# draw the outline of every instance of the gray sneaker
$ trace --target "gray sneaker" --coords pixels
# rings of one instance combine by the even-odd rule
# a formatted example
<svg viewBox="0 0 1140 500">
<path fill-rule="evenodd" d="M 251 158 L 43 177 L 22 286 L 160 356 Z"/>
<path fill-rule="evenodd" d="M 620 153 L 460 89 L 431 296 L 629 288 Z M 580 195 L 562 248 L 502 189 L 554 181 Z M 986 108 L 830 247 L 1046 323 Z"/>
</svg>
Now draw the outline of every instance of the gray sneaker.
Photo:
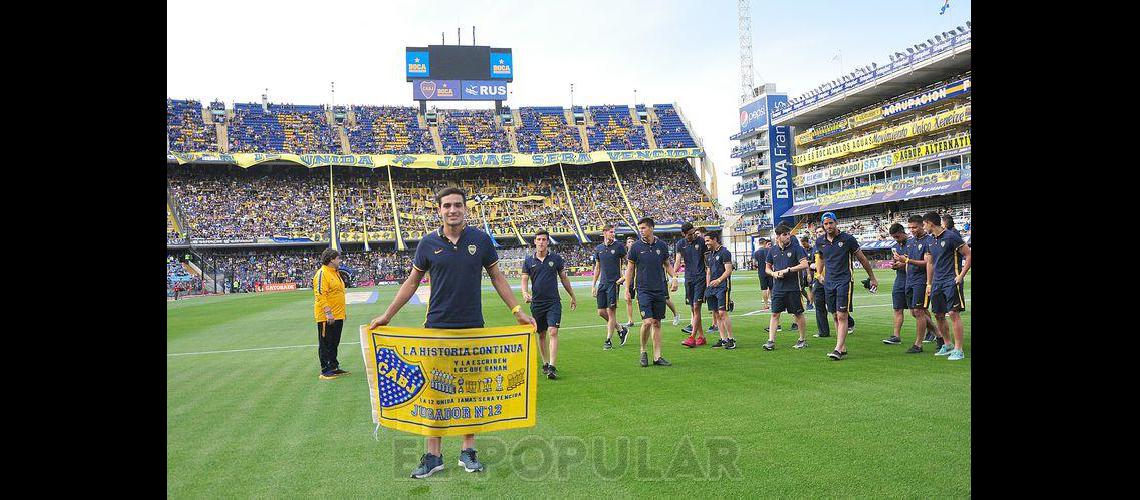
<svg viewBox="0 0 1140 500">
<path fill-rule="evenodd" d="M 606 339 L 604 342 L 603 347 L 604 350 L 608 350 L 612 349 L 612 343 L 610 339 Z"/>
<path fill-rule="evenodd" d="M 483 464 L 476 459 L 476 450 L 472 448 L 468 448 L 462 450 L 459 456 L 459 465 L 463 466 L 466 472 L 479 472 L 484 470 Z"/>
<path fill-rule="evenodd" d="M 648 360 L 648 356 L 647 352 L 642 352 L 640 356 L 640 366 L 645 367 L 647 367 L 649 363 Z"/>
<path fill-rule="evenodd" d="M 897 336 L 892 335 L 891 337 L 882 340 L 883 343 L 886 344 L 894 345 L 901 344 L 901 339 Z"/>
<path fill-rule="evenodd" d="M 663 366 L 671 366 L 671 363 L 666 360 L 662 357 L 661 358 L 657 358 L 653 363 L 654 365 Z"/>
<path fill-rule="evenodd" d="M 801 349 L 807 347 L 807 345 L 806 340 L 798 340 L 794 346 L 795 349 Z"/>
<path fill-rule="evenodd" d="M 444 468 L 442 459 L 442 455 L 437 456 L 426 452 L 421 458 L 420 465 L 412 472 L 411 477 L 419 479 L 428 477 Z"/>
<path fill-rule="evenodd" d="M 763 349 L 769 351 L 776 349 L 775 348 L 775 342 L 770 340 L 763 344 Z"/>
</svg>

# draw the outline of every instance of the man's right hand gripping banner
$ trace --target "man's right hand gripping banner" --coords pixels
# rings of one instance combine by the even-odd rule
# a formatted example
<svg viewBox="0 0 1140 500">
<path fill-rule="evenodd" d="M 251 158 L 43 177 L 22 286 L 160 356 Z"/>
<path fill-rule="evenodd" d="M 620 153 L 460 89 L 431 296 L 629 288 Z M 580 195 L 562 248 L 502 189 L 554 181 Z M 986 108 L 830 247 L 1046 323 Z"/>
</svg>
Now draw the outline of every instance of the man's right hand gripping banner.
<svg viewBox="0 0 1140 500">
<path fill-rule="evenodd" d="M 451 436 L 534 426 L 536 422 L 536 360 L 533 352 L 534 326 L 527 325 L 458 330 L 392 327 L 379 327 L 371 331 L 363 324 L 360 334 L 369 388 L 373 422 L 392 429 L 428 436 Z"/>
</svg>

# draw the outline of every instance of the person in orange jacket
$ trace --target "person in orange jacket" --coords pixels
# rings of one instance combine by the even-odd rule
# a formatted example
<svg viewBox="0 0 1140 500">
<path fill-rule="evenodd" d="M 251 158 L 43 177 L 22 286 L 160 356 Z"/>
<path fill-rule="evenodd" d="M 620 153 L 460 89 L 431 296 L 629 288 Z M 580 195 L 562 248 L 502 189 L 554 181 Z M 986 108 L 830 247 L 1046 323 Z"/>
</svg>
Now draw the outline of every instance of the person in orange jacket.
<svg viewBox="0 0 1140 500">
<path fill-rule="evenodd" d="M 319 337 L 318 355 L 321 366 L 320 380 L 333 379 L 350 373 L 339 368 L 337 353 L 346 314 L 345 285 L 338 271 L 341 260 L 340 252 L 329 247 L 322 252 L 320 259 L 322 265 L 313 278 L 313 289 L 315 300 L 314 311 Z"/>
</svg>

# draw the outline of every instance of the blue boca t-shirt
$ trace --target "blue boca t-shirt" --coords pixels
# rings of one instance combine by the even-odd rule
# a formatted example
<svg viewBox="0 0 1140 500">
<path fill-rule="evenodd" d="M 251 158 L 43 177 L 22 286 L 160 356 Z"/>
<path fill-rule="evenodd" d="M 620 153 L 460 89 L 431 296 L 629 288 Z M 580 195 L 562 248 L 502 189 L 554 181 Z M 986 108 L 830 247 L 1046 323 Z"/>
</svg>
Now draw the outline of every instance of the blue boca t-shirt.
<svg viewBox="0 0 1140 500">
<path fill-rule="evenodd" d="M 625 258 L 626 252 L 625 245 L 615 241 L 609 245 L 601 244 L 597 245 L 594 251 L 594 260 L 599 263 L 600 272 L 599 283 L 606 284 L 610 284 L 621 278 L 621 261 Z"/>
<path fill-rule="evenodd" d="M 722 246 L 718 251 L 710 251 L 705 257 L 709 274 L 709 281 L 719 278 L 724 272 L 727 265 L 732 263 L 732 253 Z M 713 290 L 722 290 L 730 287 L 731 275 L 728 279 L 716 286 L 709 286 L 708 289 Z"/>
<path fill-rule="evenodd" d="M 564 259 L 556 253 L 549 253 L 544 259 L 540 260 L 534 255 L 527 256 L 523 264 L 523 269 L 530 278 L 532 291 L 532 303 L 540 304 L 560 302 L 560 297 L 558 291 L 559 274 L 564 268 Z"/>
<path fill-rule="evenodd" d="M 676 244 L 676 252 L 681 254 L 685 264 L 685 275 L 686 281 L 697 279 L 703 279 L 705 271 L 705 263 L 704 259 L 705 255 L 708 250 L 702 238 L 698 238 L 690 242 L 683 237 Z"/>
<path fill-rule="evenodd" d="M 834 241 L 829 241 L 826 233 L 817 239 L 816 244 L 817 253 L 821 255 L 824 263 L 825 269 L 824 277 L 825 285 L 829 288 L 836 286 L 840 283 L 852 281 L 853 255 L 859 248 L 859 242 L 848 233 L 840 231 Z"/>
<path fill-rule="evenodd" d="M 636 266 L 636 290 L 646 292 L 665 292 L 665 271 L 663 267 L 669 256 L 669 247 L 659 238 L 655 238 L 654 243 L 650 244 L 641 239 L 635 241 L 626 258 Z"/>
<path fill-rule="evenodd" d="M 929 251 L 929 246 L 932 240 L 931 235 L 927 234 L 920 238 L 908 238 L 905 254 L 910 260 L 923 260 L 925 253 Z M 925 287 L 926 283 L 926 268 L 909 263 L 906 267 L 906 284 L 908 287 L 920 285 Z"/>
<path fill-rule="evenodd" d="M 769 249 L 765 257 L 765 262 L 771 264 L 773 272 L 792 267 L 798 265 L 801 259 L 807 259 L 808 257 L 802 246 L 794 242 L 790 242 L 788 248 L 782 248 L 777 244 L 772 245 Z M 800 290 L 799 273 L 788 273 L 781 279 L 777 279 L 773 278 L 773 284 L 772 289 L 775 291 L 786 291 L 797 292 Z"/>
<path fill-rule="evenodd" d="M 906 267 L 910 267 L 905 265 L 901 268 L 896 270 L 896 276 L 892 287 L 892 291 L 900 291 L 905 290 L 906 286 L 907 271 Z M 904 244 L 899 244 L 896 240 L 896 244 L 892 248 L 900 255 L 906 255 L 906 248 L 914 238 L 912 237 L 908 237 Z"/>
<path fill-rule="evenodd" d="M 481 305 L 481 282 L 483 270 L 498 262 L 498 256 L 490 237 L 482 231 L 466 225 L 457 242 L 453 243 L 442 235 L 442 228 L 430 233 L 421 239 L 416 248 L 413 263 L 415 269 L 429 273 L 431 281 L 427 317 L 424 324 L 426 328 L 480 328 L 484 326 Z"/>
<path fill-rule="evenodd" d="M 933 287 L 953 287 L 955 277 L 960 269 L 961 262 L 959 250 L 965 243 L 959 234 L 950 230 L 944 230 L 940 236 L 932 238 L 929 251 L 932 255 L 934 265 L 933 282 Z"/>
</svg>

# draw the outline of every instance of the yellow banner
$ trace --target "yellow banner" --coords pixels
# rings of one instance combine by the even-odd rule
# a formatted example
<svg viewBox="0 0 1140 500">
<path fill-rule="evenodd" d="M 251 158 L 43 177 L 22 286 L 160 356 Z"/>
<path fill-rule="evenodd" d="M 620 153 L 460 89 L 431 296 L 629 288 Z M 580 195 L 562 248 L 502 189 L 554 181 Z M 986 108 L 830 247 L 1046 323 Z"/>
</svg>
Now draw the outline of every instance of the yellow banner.
<svg viewBox="0 0 1140 500">
<path fill-rule="evenodd" d="M 796 135 L 794 141 L 797 146 L 805 145 L 835 134 L 863 126 L 878 120 L 882 118 L 882 108 L 878 106 L 850 117 L 843 118 L 832 122 L 813 127 L 802 133 Z"/>
<path fill-rule="evenodd" d="M 817 204 L 821 206 L 835 203 L 868 198 L 876 193 L 900 190 L 912 187 L 941 182 L 955 181 L 960 179 L 960 171 L 955 170 L 946 172 L 926 174 L 888 182 L 881 182 L 877 184 L 850 189 L 831 194 L 818 196 Z"/>
<path fill-rule="evenodd" d="M 410 154 L 348 155 L 320 154 L 299 155 L 291 154 L 238 153 L 170 153 L 179 164 L 207 161 L 230 163 L 245 168 L 265 162 L 280 161 L 295 163 L 312 168 L 332 165 L 374 168 L 389 166 L 404 168 L 451 169 L 516 167 L 538 167 L 555 165 L 560 163 L 582 165 L 611 161 L 655 160 L 665 158 L 697 158 L 705 156 L 700 148 L 656 149 L 611 151 L 544 153 L 532 154 L 510 153 L 481 153 L 457 155 Z"/>
<path fill-rule="evenodd" d="M 380 327 L 370 331 L 362 324 L 360 332 L 371 404 L 373 422 L 392 429 L 427 436 L 452 436 L 534 426 L 536 422 L 536 356 L 532 349 L 535 329 L 529 325 L 468 329 L 441 329 Z"/>
<path fill-rule="evenodd" d="M 919 144 L 915 146 L 902 149 L 893 153 L 894 163 L 909 161 L 951 150 L 971 146 L 971 134 L 967 133 L 941 140 Z"/>
<path fill-rule="evenodd" d="M 793 163 L 798 167 L 803 167 L 821 161 L 845 156 L 854 153 L 871 149 L 887 143 L 921 135 L 969 121 L 971 117 L 971 106 L 962 107 L 947 111 L 912 122 L 898 125 L 881 131 L 856 137 L 851 139 L 811 150 L 793 157 Z"/>
</svg>

